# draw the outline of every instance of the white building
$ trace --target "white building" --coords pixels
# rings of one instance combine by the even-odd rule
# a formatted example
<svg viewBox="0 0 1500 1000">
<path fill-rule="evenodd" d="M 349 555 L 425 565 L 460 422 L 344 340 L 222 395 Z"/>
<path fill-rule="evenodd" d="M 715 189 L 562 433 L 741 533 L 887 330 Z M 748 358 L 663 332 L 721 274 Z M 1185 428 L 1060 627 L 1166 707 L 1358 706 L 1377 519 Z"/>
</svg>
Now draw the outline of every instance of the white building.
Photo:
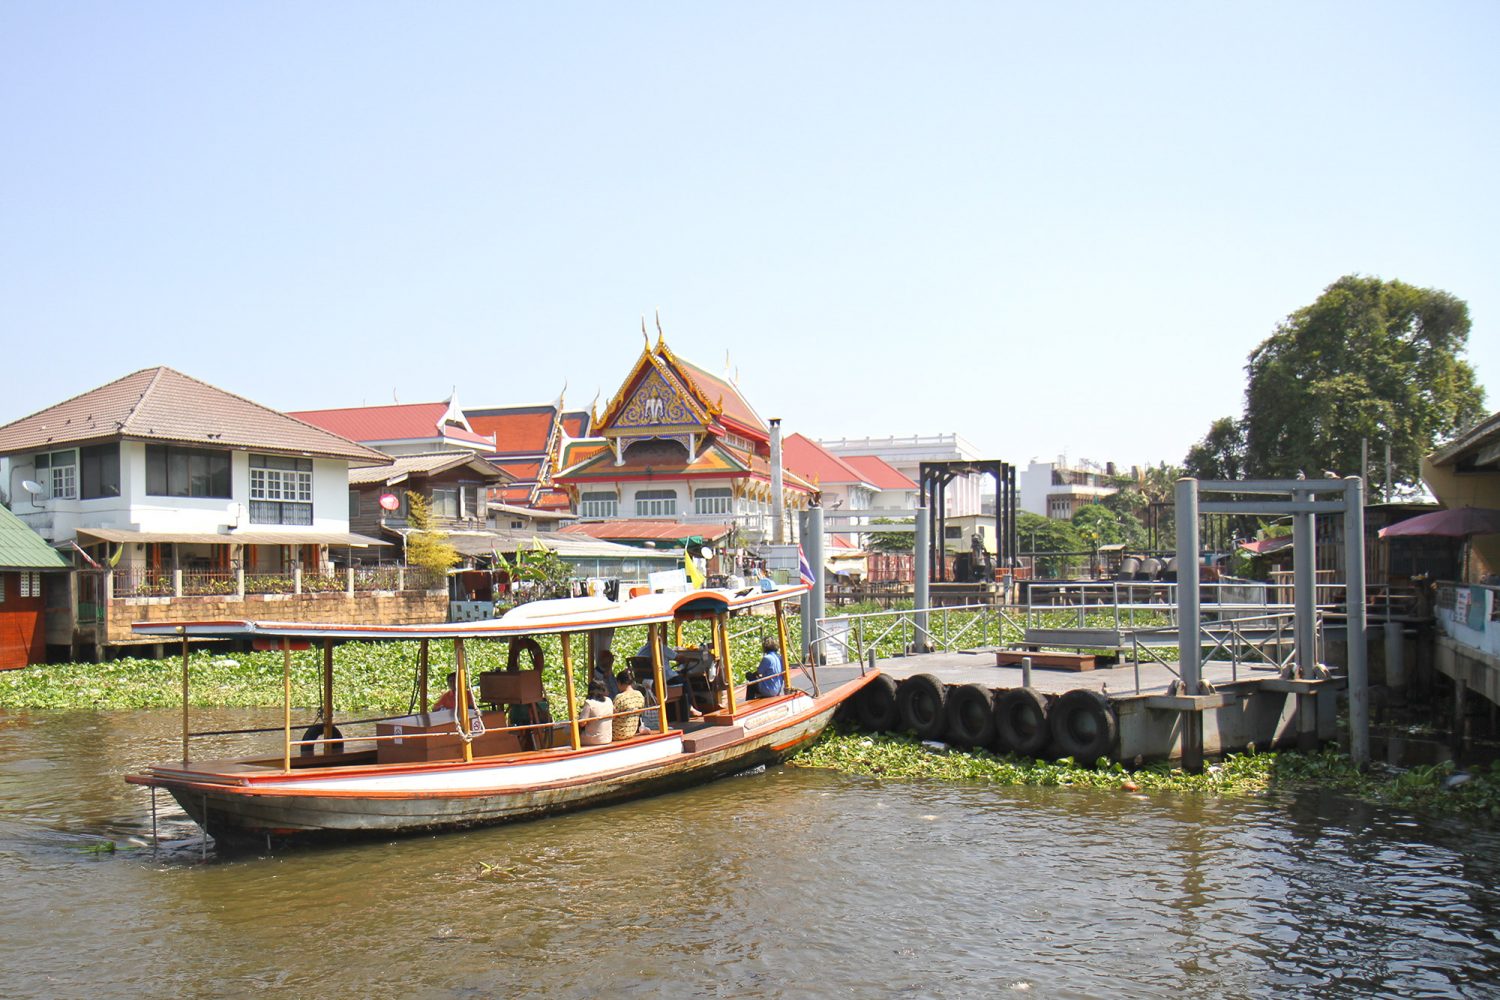
<svg viewBox="0 0 1500 1000">
<path fill-rule="evenodd" d="M 854 438 L 819 439 L 818 443 L 826 450 L 841 458 L 852 456 L 876 456 L 914 483 L 920 484 L 920 466 L 922 462 L 963 461 L 980 461 L 986 458 L 977 448 L 961 436 L 955 433 L 949 434 Z M 981 514 L 981 489 L 987 486 L 993 492 L 994 484 L 990 477 L 975 475 L 957 477 L 945 488 L 946 510 L 949 517 Z M 895 502 L 894 496 L 883 499 Z"/>
<path fill-rule="evenodd" d="M 1102 464 L 1082 459 L 1072 466 L 1063 455 L 1055 462 L 1044 463 L 1033 460 L 1018 475 L 1019 506 L 1021 510 L 1053 519 L 1070 520 L 1080 507 L 1097 503 L 1118 492 L 1116 468 L 1113 463 Z"/>
</svg>

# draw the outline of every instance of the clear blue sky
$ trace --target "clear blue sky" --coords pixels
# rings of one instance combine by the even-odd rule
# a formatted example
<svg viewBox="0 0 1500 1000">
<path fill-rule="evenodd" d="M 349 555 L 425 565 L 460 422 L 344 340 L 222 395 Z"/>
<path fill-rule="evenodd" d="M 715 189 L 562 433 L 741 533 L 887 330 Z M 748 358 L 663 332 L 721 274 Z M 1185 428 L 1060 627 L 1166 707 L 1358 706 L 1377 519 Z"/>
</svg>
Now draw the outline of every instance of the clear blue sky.
<svg viewBox="0 0 1500 1000">
<path fill-rule="evenodd" d="M 289 409 L 444 399 L 454 386 L 468 405 L 549 401 L 567 382 L 570 405 L 613 392 L 641 347 L 640 317 L 659 307 L 671 346 L 708 368 L 730 361 L 756 408 L 811 436 L 961 432 L 994 457 L 1022 463 L 1059 454 L 1129 463 L 1179 460 L 1214 417 L 1240 412 L 1247 352 L 1340 275 L 1357 272 L 1443 288 L 1468 301 L 1474 322 L 1469 357 L 1500 407 L 1500 61 L 1495 58 L 1500 6 L 1492 3 L 978 4 L 29 3 L 0 2 L 0 328 L 6 345 L 0 423 L 140 368 L 163 363 L 272 406 Z"/>
</svg>

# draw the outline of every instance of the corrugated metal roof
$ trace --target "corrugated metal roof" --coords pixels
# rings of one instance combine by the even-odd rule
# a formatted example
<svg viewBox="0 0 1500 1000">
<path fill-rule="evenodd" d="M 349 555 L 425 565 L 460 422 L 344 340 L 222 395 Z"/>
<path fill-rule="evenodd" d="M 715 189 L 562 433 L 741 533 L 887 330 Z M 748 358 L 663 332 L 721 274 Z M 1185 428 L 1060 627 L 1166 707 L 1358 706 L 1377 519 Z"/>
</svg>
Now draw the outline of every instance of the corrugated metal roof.
<svg viewBox="0 0 1500 1000">
<path fill-rule="evenodd" d="M 322 457 L 343 458 L 362 463 L 387 461 L 387 456 L 322 429 L 163 366 L 144 369 L 0 427 L 0 456 L 35 451 L 62 445 L 127 438 L 189 443 L 207 447 L 258 449 Z"/>
<path fill-rule="evenodd" d="M 70 563 L 65 559 L 42 538 L 8 509 L 0 506 L 0 568 L 35 570 L 70 568 Z"/>
<path fill-rule="evenodd" d="M 467 450 L 415 455 L 399 456 L 386 465 L 350 469 L 349 479 L 350 485 L 394 484 L 414 475 L 431 477 L 465 466 L 494 485 L 506 484 L 512 477 L 486 460 Z"/>
<path fill-rule="evenodd" d="M 77 528 L 79 539 L 92 539 L 117 543 L 139 542 L 192 544 L 291 545 L 317 544 L 358 547 L 385 546 L 391 543 L 366 536 L 347 532 L 312 532 L 255 530 L 226 533 L 148 532 L 117 528 Z"/>
</svg>

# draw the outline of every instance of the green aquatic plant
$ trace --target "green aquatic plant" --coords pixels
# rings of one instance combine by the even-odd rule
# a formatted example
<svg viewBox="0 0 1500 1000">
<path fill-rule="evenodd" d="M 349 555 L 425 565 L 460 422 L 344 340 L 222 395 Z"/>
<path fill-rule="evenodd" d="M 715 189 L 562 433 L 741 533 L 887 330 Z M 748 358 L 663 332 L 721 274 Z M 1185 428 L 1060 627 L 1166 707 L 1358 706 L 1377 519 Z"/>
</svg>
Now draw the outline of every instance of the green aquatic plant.
<svg viewBox="0 0 1500 1000">
<path fill-rule="evenodd" d="M 832 768 L 847 773 L 894 779 L 986 782 L 1000 785 L 1108 789 L 1130 793 L 1183 792 L 1230 795 L 1261 795 L 1272 791 L 1331 790 L 1385 805 L 1425 812 L 1477 815 L 1500 819 L 1500 766 L 1478 766 L 1457 776 L 1450 762 L 1402 771 L 1383 768 L 1361 771 L 1334 745 L 1312 753 L 1245 751 L 1211 763 L 1196 775 L 1166 761 L 1131 769 L 1103 758 L 1089 765 L 1071 759 L 1041 760 L 980 750 L 967 751 L 896 735 L 874 735 L 831 726 L 815 744 L 790 759 L 791 766 Z"/>
</svg>

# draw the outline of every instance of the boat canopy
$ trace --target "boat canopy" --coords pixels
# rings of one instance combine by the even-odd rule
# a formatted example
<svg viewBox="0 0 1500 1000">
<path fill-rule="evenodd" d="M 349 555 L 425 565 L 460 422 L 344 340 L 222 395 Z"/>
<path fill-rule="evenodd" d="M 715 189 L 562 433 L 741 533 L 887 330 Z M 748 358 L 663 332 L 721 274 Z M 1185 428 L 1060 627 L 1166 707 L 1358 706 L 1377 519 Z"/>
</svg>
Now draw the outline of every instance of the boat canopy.
<svg viewBox="0 0 1500 1000">
<path fill-rule="evenodd" d="M 131 627 L 136 635 L 182 638 L 263 638 L 355 640 L 403 640 L 473 638 L 506 638 L 531 635 L 566 633 L 669 622 L 680 619 L 713 616 L 800 597 L 809 588 L 801 583 L 764 590 L 754 586 L 737 590 L 703 589 L 681 593 L 653 593 L 617 603 L 597 596 L 533 602 L 519 606 L 500 618 L 481 621 L 404 625 L 345 623 L 306 623 L 245 620 L 222 620 L 137 623 Z"/>
</svg>

